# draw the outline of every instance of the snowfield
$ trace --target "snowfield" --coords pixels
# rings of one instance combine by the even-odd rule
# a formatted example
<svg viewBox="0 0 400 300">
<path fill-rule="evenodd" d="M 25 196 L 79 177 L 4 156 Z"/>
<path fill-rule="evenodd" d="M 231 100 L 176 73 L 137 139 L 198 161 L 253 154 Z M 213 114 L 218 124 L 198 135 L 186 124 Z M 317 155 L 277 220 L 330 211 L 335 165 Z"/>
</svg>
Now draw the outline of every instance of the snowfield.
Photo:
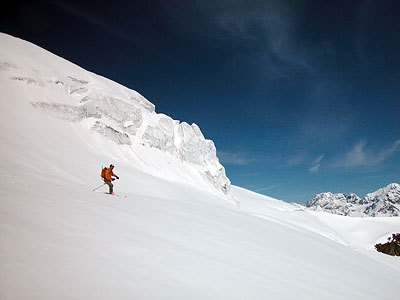
<svg viewBox="0 0 400 300">
<path fill-rule="evenodd" d="M 0 300 L 28 299 L 300 299 L 397 299 L 400 294 L 400 258 L 388 256 L 374 251 L 374 244 L 385 241 L 393 232 L 400 232 L 400 218 L 353 218 L 306 210 L 303 206 L 288 203 L 232 186 L 228 194 L 219 188 L 222 176 L 216 182 L 204 178 L 200 165 L 176 156 L 170 150 L 149 146 L 138 135 L 142 128 L 138 127 L 134 134 L 127 133 L 130 143 L 120 143 L 92 129 L 97 116 L 71 120 L 71 111 L 66 112 L 67 120 L 50 109 L 37 109 L 33 103 L 50 99 L 56 103 L 68 105 L 76 102 L 76 94 L 88 92 L 81 89 L 65 95 L 37 78 L 52 78 L 53 83 L 67 76 L 86 79 L 96 84 L 87 88 L 119 95 L 127 88 L 82 69 L 33 45 L 0 33 L 0 164 L 2 170 L 0 184 Z M 121 179 L 114 181 L 116 196 L 107 195 L 100 179 L 101 166 L 115 164 L 114 171 Z M 151 123 L 151 104 L 142 99 L 141 110 L 147 111 L 142 124 Z M 219 165 L 213 159 L 211 168 Z"/>
</svg>

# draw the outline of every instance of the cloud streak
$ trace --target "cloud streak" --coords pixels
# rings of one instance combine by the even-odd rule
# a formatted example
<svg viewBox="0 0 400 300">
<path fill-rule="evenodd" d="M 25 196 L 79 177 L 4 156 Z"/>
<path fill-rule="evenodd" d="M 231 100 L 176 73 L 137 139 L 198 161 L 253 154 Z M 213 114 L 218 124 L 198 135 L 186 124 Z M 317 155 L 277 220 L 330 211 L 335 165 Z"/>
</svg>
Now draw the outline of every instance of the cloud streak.
<svg viewBox="0 0 400 300">
<path fill-rule="evenodd" d="M 132 43 L 142 47 L 149 51 L 152 51 L 151 47 L 147 47 L 145 43 L 143 43 L 144 35 L 140 36 L 137 34 L 132 34 L 130 31 L 133 22 L 127 19 L 120 20 L 112 17 L 115 12 L 116 14 L 119 9 L 118 5 L 109 6 L 107 10 L 99 12 L 99 10 L 94 9 L 89 6 L 72 3 L 65 1 L 59 1 L 57 2 L 52 2 L 51 4 L 68 14 L 84 22 L 93 27 L 111 35 L 123 41 Z M 127 9 L 131 9 L 128 5 Z M 149 38 L 148 33 L 146 38 Z"/>
<path fill-rule="evenodd" d="M 255 189 L 255 192 L 261 193 L 259 192 L 265 192 L 276 188 L 278 186 L 276 185 L 271 185 L 273 186 L 264 187 Z"/>
<path fill-rule="evenodd" d="M 257 2 L 257 4 L 252 6 L 246 1 L 240 0 L 234 2 L 237 4 L 232 9 L 219 11 L 221 12 L 215 16 L 215 21 L 220 29 L 237 41 L 242 41 L 247 44 L 253 45 L 257 45 L 264 51 L 263 55 L 268 58 L 267 61 L 271 64 L 274 62 L 279 64 L 283 63 L 294 66 L 309 69 L 310 67 L 306 58 L 296 43 L 294 38 L 297 18 L 297 12 L 285 1 L 267 1 Z M 227 4 L 230 8 L 230 4 Z"/>
<path fill-rule="evenodd" d="M 267 68 L 276 76 L 284 76 L 288 69 L 299 68 L 305 70 L 310 70 L 309 57 L 302 46 L 298 44 L 296 37 L 297 24 L 301 11 L 287 1 L 283 0 L 250 1 L 242 0 L 225 0 L 221 1 L 201 0 L 194 0 L 188 3 L 176 0 L 170 0 L 164 5 L 166 14 L 176 30 L 192 39 L 211 40 L 213 45 L 237 53 L 245 53 L 251 59 L 258 63 L 262 62 L 263 68 Z"/>
<path fill-rule="evenodd" d="M 218 158 L 223 165 L 231 165 L 242 166 L 254 164 L 268 164 L 272 165 L 280 162 L 281 157 L 269 157 L 267 154 L 258 152 L 238 151 L 239 152 L 221 151 L 218 150 L 217 153 Z"/>
<path fill-rule="evenodd" d="M 222 151 L 218 151 L 217 155 L 219 159 L 223 165 L 238 165 L 240 166 L 249 164 L 252 160 L 248 158 L 248 156 L 244 153 L 235 153 Z"/>
<path fill-rule="evenodd" d="M 361 166 L 372 166 L 377 165 L 383 162 L 392 156 L 400 147 L 400 139 L 395 141 L 392 146 L 387 149 L 384 149 L 377 152 L 374 152 L 368 149 L 367 148 L 367 141 L 361 141 L 355 145 L 354 145 L 352 149 L 345 154 L 345 156 L 337 161 L 336 166 L 349 168 Z"/>
<path fill-rule="evenodd" d="M 313 167 L 312 167 L 308 170 L 313 173 L 315 173 L 319 171 L 321 163 L 320 165 L 320 163 L 325 156 L 325 154 L 321 155 L 313 162 Z"/>
</svg>

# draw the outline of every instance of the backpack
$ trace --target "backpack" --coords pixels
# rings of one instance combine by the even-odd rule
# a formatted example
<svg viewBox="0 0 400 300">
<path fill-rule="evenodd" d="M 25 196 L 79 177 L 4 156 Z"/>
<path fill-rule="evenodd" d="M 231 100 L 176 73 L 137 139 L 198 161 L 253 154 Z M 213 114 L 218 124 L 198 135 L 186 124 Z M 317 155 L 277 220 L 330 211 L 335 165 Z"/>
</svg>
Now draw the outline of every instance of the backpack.
<svg viewBox="0 0 400 300">
<path fill-rule="evenodd" d="M 107 167 L 104 167 L 101 171 L 101 176 L 104 180 L 105 176 L 105 173 L 107 169 Z"/>
</svg>

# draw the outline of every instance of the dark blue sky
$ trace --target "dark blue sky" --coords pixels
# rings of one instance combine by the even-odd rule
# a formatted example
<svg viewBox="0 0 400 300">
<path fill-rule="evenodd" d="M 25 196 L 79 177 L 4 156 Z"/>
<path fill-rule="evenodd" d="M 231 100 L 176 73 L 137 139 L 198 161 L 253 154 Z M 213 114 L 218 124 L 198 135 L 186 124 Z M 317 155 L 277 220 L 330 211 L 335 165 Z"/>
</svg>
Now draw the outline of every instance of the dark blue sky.
<svg viewBox="0 0 400 300">
<path fill-rule="evenodd" d="M 400 1 L 371 0 L 349 1 L 249 1 L 233 0 L 211 1 L 207 0 L 101 1 L 9 1 L 7 10 L 0 11 L 0 31 L 28 40 L 86 69 L 116 81 L 139 92 L 156 105 L 157 112 L 166 114 L 177 120 L 198 124 L 206 138 L 214 140 L 218 155 L 232 183 L 283 200 L 303 203 L 319 192 L 355 192 L 361 197 L 392 182 L 400 181 Z"/>
</svg>

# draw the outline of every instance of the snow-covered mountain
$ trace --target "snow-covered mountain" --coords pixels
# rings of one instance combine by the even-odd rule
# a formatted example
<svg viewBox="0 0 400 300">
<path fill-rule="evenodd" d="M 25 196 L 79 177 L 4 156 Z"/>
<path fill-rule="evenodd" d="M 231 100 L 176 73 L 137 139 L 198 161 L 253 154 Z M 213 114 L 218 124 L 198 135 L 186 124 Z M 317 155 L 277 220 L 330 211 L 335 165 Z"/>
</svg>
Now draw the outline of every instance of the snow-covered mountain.
<svg viewBox="0 0 400 300">
<path fill-rule="evenodd" d="M 375 251 L 374 244 L 383 242 L 400 228 L 400 218 L 352 218 L 307 210 L 302 206 L 287 203 L 234 186 L 225 195 L 224 183 L 228 184 L 214 155 L 214 151 L 195 126 L 184 125 L 154 111 L 154 106 L 134 91 L 82 69 L 31 44 L 0 33 L 0 233 L 0 300 L 127 299 L 275 299 L 279 300 L 300 299 L 367 299 L 396 299 L 399 293 L 400 260 Z M 113 163 L 120 179 L 115 181 L 115 192 L 123 197 L 106 195 L 99 176 L 101 165 Z"/>
<path fill-rule="evenodd" d="M 310 209 L 317 211 L 324 211 L 340 215 L 358 217 L 395 217 L 400 216 L 400 184 L 393 183 L 372 193 L 367 194 L 364 198 L 361 198 L 355 194 L 333 193 L 329 192 L 317 194 L 314 198 L 306 203 L 305 206 Z"/>
<path fill-rule="evenodd" d="M 155 106 L 136 91 L 127 88 L 105 78 L 89 72 L 69 62 L 27 42 L 2 34 L 0 42 L 2 46 L 0 68 L 8 86 L 25 93 L 25 101 L 31 105 L 38 113 L 43 113 L 67 122 L 84 124 L 84 129 L 101 135 L 119 145 L 124 146 L 127 157 L 133 157 L 139 153 L 138 148 L 149 147 L 159 150 L 176 158 L 193 171 L 198 172 L 205 181 L 224 193 L 229 194 L 230 182 L 225 173 L 224 167 L 219 163 L 213 141 L 205 139 L 199 127 L 195 124 L 190 125 L 185 122 L 179 122 L 166 115 L 155 113 Z M 154 160 L 148 157 L 140 157 L 139 162 L 144 163 L 147 170 Z M 138 162 L 132 158 L 132 163 Z M 183 180 L 187 175 L 182 174 Z M 160 166 L 152 166 L 158 169 Z"/>
</svg>

